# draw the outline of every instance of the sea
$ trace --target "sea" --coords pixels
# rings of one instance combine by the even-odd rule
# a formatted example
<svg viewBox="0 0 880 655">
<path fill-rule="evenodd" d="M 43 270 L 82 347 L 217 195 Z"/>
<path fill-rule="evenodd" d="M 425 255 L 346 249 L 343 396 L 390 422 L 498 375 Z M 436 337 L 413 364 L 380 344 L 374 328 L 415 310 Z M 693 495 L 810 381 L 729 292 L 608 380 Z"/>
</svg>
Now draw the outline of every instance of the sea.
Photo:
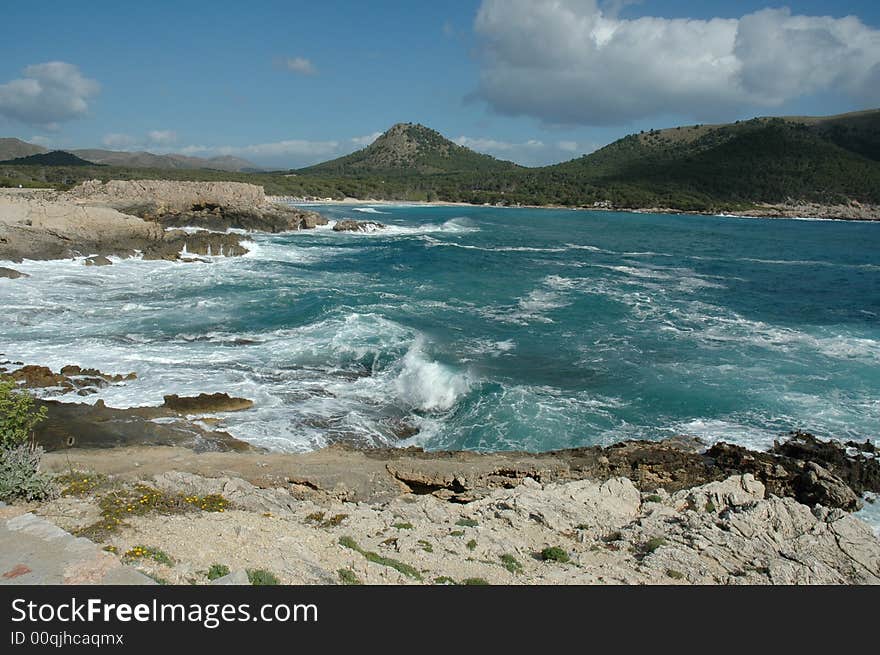
<svg viewBox="0 0 880 655">
<path fill-rule="evenodd" d="M 113 373 L 136 372 L 139 378 L 75 400 L 119 407 L 162 404 L 164 395 L 224 392 L 256 401 L 253 410 L 221 415 L 223 428 L 240 439 L 277 451 L 302 452 L 340 441 L 362 446 L 415 445 L 428 449 L 515 450 L 539 451 L 684 434 L 764 449 L 793 430 L 806 430 L 824 438 L 876 442 L 880 425 L 880 223 L 461 206 L 331 204 L 312 207 L 329 217 L 331 225 L 297 233 L 248 236 L 249 255 L 200 263 L 117 260 L 109 267 L 86 267 L 81 260 L 8 264 L 32 277 L 0 282 L 0 352 L 8 359 L 54 367 L 72 363 Z M 336 233 L 330 227 L 341 219 L 379 221 L 387 227 L 364 233 Z"/>
</svg>

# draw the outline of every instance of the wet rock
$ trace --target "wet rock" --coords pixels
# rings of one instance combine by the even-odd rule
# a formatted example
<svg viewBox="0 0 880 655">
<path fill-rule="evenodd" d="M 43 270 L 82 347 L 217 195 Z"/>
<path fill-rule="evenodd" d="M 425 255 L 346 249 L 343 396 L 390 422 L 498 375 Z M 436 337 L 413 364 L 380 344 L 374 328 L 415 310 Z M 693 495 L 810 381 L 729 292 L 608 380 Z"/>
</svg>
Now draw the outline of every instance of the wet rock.
<svg viewBox="0 0 880 655">
<path fill-rule="evenodd" d="M 203 393 L 193 397 L 182 397 L 174 394 L 164 396 L 164 407 L 177 412 L 192 414 L 239 411 L 251 408 L 254 403 L 250 400 L 242 398 L 231 397 L 226 393 L 207 394 Z"/>
<path fill-rule="evenodd" d="M 849 486 L 842 480 L 811 460 L 805 464 L 804 471 L 793 482 L 799 502 L 812 506 L 817 505 L 828 507 L 839 508 L 849 511 L 855 511 L 862 508 L 862 504 L 859 498 Z"/>
<path fill-rule="evenodd" d="M 149 407 L 122 409 L 108 408 L 101 399 L 93 405 L 42 400 L 37 400 L 37 407 L 46 407 L 47 419 L 35 426 L 35 441 L 48 452 L 73 448 L 109 448 L 138 445 L 161 446 L 181 446 L 200 452 L 225 451 L 244 451 L 253 450 L 251 446 L 234 438 L 226 432 L 204 429 L 188 421 L 182 420 L 155 422 L 159 418 L 168 419 L 177 417 L 172 411 L 162 407 Z"/>
<path fill-rule="evenodd" d="M 859 496 L 867 492 L 880 493 L 880 461 L 875 457 L 876 447 L 869 442 L 862 444 L 848 442 L 844 448 L 838 442 L 821 440 L 806 432 L 793 432 L 785 442 L 775 444 L 770 452 L 786 458 L 817 463 L 829 472 L 842 480 Z"/>
<path fill-rule="evenodd" d="M 29 275 L 13 269 L 4 267 L 0 267 L 0 278 L 16 279 L 25 277 L 29 277 Z"/>
<path fill-rule="evenodd" d="M 224 256 L 240 256 L 245 254 L 249 251 L 241 244 L 243 237 L 239 235 L 209 232 L 199 232 L 191 233 L 181 230 L 173 230 L 165 233 L 164 238 L 148 247 L 143 253 L 143 259 L 148 260 L 163 260 L 174 261 L 188 259 L 185 255 Z"/>
<path fill-rule="evenodd" d="M 343 232 L 347 231 L 352 232 L 371 232 L 385 228 L 384 224 L 377 222 L 369 221 L 340 220 L 333 227 L 333 231 L 339 232 Z"/>
<path fill-rule="evenodd" d="M 105 266 L 112 265 L 112 263 L 107 257 L 101 256 L 93 256 L 88 258 L 83 262 L 87 266 Z"/>
<path fill-rule="evenodd" d="M 26 388 L 58 388 L 63 393 L 76 392 L 82 395 L 87 395 L 109 385 L 135 380 L 137 377 L 135 373 L 121 374 L 106 374 L 96 369 L 82 368 L 73 364 L 63 367 L 57 374 L 46 366 L 28 365 L 7 373 L 8 377 Z"/>
</svg>

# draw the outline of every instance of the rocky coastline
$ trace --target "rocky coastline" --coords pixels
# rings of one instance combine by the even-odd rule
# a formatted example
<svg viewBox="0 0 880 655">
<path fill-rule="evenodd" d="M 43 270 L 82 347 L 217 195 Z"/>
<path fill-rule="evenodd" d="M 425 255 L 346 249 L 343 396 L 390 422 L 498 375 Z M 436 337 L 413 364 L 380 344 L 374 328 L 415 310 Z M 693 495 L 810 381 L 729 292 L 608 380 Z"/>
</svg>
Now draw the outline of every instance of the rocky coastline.
<svg viewBox="0 0 880 655">
<path fill-rule="evenodd" d="M 249 409 L 251 401 L 219 393 L 190 397 L 166 396 L 162 406 L 119 409 L 93 404 L 40 401 L 49 416 L 36 430 L 36 441 L 47 450 L 42 467 L 57 475 L 62 496 L 52 501 L 0 508 L 0 520 L 17 520 L 30 512 L 75 535 L 88 538 L 155 580 L 178 584 L 219 582 L 206 576 L 215 565 L 229 570 L 219 583 L 247 580 L 247 571 L 266 570 L 284 584 L 346 584 L 355 581 L 373 584 L 880 584 L 880 540 L 869 526 L 850 514 L 880 491 L 880 464 L 874 444 L 825 441 L 806 433 L 792 433 L 764 453 L 721 442 L 709 445 L 687 436 L 659 442 L 637 441 L 551 452 L 431 452 L 416 448 L 359 449 L 342 444 L 303 454 L 272 453 L 247 445 L 224 432 L 215 415 Z M 5 374 L 32 388 L 90 394 L 105 384 L 126 384 L 132 377 L 69 366 L 59 371 L 7 362 Z"/>
<path fill-rule="evenodd" d="M 221 393 L 182 397 L 170 393 L 159 406 L 118 409 L 88 399 L 107 385 L 125 385 L 136 379 L 137 371 L 104 372 L 71 364 L 59 370 L 0 358 L 0 375 L 36 393 L 47 417 L 35 430 L 35 442 L 46 450 L 42 466 L 57 476 L 58 499 L 0 507 L 0 523 L 17 525 L 28 512 L 103 547 L 107 554 L 159 581 L 179 584 L 247 581 L 256 570 L 288 584 L 588 584 L 880 584 L 880 538 L 852 513 L 880 494 L 880 461 L 873 443 L 837 443 L 796 431 L 764 453 L 721 442 L 710 445 L 686 436 L 666 441 L 637 441 L 543 453 L 427 452 L 417 448 L 356 449 L 343 443 L 305 454 L 268 453 L 223 431 L 223 415 L 250 410 L 254 401 Z M 241 256 L 247 231 L 275 232 L 310 229 L 328 222 L 318 214 L 273 204 L 254 185 L 143 181 L 87 182 L 69 191 L 0 195 L 0 260 L 84 258 L 84 265 L 107 265 L 111 256 L 187 261 L 206 255 Z M 336 231 L 370 231 L 382 225 L 349 220 Z M 2 268 L 0 275 L 14 281 L 17 271 Z M 80 402 L 62 402 L 45 397 L 77 398 Z M 68 579 L 82 582 L 81 570 Z"/>
<path fill-rule="evenodd" d="M 85 182 L 66 192 L 38 191 L 27 193 L 0 193 L 0 259 L 8 261 L 66 259 L 79 256 L 101 258 L 105 265 L 109 256 L 182 261 L 190 261 L 200 255 L 240 256 L 246 253 L 244 232 L 280 232 L 314 228 L 327 223 L 327 219 L 315 212 L 274 204 L 266 199 L 261 186 L 239 183 L 176 182 L 141 180 L 135 181 Z"/>
</svg>

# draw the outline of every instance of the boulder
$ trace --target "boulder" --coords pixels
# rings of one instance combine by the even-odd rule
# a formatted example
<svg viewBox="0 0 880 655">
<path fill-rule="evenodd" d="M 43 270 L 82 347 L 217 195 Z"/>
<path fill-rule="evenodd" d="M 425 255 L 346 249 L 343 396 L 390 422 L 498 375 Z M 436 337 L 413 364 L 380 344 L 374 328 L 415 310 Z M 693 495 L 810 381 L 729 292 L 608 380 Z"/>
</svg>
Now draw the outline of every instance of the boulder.
<svg viewBox="0 0 880 655">
<path fill-rule="evenodd" d="M 849 511 L 855 511 L 862 508 L 862 501 L 845 482 L 818 464 L 812 461 L 805 464 L 803 473 L 794 480 L 797 500 L 807 505 L 821 505 L 826 507 L 839 508 Z"/>
<path fill-rule="evenodd" d="M 242 398 L 231 397 L 226 393 L 207 394 L 203 393 L 193 397 L 182 397 L 175 394 L 164 396 L 164 407 L 177 412 L 190 414 L 224 412 L 238 411 L 248 409 L 254 405 L 253 401 Z"/>
<path fill-rule="evenodd" d="M 89 257 L 83 262 L 87 266 L 107 266 L 113 263 L 106 257 L 98 255 L 99 256 L 95 256 Z"/>
<path fill-rule="evenodd" d="M 0 267 L 0 278 L 16 279 L 24 277 L 29 277 L 29 275 L 16 270 L 10 268 Z"/>
<path fill-rule="evenodd" d="M 372 221 L 341 220 L 336 223 L 332 229 L 337 232 L 371 232 L 386 228 L 384 224 Z"/>
</svg>

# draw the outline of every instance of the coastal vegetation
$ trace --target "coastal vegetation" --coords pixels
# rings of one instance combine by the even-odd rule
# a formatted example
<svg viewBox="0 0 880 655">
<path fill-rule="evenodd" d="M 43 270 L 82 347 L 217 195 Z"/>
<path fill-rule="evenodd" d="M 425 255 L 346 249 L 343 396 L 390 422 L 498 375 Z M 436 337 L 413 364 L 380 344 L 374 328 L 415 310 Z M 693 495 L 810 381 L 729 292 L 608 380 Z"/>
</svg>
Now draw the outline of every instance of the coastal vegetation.
<svg viewBox="0 0 880 655">
<path fill-rule="evenodd" d="M 30 501 L 47 499 L 58 495 L 58 488 L 52 477 L 40 471 L 40 463 L 43 453 L 43 448 L 35 443 L 33 437 L 33 430 L 46 416 L 46 408 L 35 409 L 33 397 L 27 392 L 19 389 L 13 381 L 0 378 L 0 501 L 24 500 Z"/>
</svg>

